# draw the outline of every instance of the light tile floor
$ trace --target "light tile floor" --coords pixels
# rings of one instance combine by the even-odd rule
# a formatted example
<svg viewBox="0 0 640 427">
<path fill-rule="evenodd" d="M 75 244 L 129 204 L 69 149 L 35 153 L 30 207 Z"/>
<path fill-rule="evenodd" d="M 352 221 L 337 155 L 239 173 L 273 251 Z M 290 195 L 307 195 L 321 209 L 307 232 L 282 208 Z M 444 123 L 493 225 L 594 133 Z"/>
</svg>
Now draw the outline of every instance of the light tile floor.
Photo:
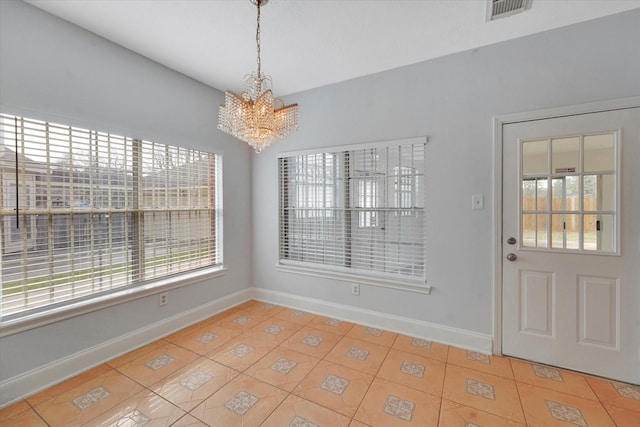
<svg viewBox="0 0 640 427">
<path fill-rule="evenodd" d="M 158 426 L 377 427 L 409 426 L 430 427 L 474 427 L 529 426 L 640 427 L 640 387 L 514 359 L 480 354 L 424 340 L 252 300 L 147 345 L 1 410 L 0 421 L 1 426 Z"/>
</svg>

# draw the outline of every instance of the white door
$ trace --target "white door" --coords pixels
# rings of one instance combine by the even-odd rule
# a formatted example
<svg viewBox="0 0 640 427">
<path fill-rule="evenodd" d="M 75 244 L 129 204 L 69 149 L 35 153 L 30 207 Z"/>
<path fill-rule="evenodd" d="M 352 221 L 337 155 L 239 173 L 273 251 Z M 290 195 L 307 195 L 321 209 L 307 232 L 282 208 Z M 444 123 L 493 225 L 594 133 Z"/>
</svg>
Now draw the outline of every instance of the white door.
<svg viewBox="0 0 640 427">
<path fill-rule="evenodd" d="M 509 124 L 503 126 L 503 227 L 502 231 L 503 349 L 504 354 L 638 384 L 640 380 L 640 107 Z"/>
</svg>

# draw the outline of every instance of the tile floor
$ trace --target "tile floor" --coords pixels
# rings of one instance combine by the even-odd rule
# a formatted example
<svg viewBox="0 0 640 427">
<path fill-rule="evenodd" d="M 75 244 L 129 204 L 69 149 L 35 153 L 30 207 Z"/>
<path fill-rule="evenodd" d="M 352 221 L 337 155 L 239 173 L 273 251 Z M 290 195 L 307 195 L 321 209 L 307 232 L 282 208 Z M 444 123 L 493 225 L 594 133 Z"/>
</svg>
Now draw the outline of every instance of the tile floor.
<svg viewBox="0 0 640 427">
<path fill-rule="evenodd" d="M 353 324 L 252 300 L 115 359 L 0 411 L 1 426 L 173 426 L 364 427 L 370 426 L 471 427 L 531 426 L 640 427 L 640 387 L 611 381 L 514 359 L 485 355 L 361 325 Z"/>
</svg>

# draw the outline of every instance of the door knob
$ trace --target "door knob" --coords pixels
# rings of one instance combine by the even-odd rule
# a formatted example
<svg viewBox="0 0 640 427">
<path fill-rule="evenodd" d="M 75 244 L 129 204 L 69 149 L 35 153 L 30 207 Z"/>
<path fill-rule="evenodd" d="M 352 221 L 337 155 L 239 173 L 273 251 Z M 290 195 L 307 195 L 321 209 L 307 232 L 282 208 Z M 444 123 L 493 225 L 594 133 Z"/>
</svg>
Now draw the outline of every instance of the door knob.
<svg viewBox="0 0 640 427">
<path fill-rule="evenodd" d="M 512 261 L 512 262 L 516 260 L 517 258 L 516 254 L 512 253 L 510 253 L 506 255 L 507 260 Z"/>
<path fill-rule="evenodd" d="M 514 237 L 510 237 L 509 239 L 508 237 L 507 243 L 510 245 L 514 245 L 516 243 L 516 239 Z"/>
</svg>

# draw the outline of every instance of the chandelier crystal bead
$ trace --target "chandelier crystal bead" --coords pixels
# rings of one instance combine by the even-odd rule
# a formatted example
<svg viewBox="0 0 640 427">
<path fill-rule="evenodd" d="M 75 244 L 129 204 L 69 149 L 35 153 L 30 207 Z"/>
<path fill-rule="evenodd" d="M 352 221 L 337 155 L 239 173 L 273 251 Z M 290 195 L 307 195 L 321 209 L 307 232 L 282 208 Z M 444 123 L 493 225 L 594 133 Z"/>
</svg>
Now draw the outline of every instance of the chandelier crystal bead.
<svg viewBox="0 0 640 427">
<path fill-rule="evenodd" d="M 256 33 L 257 55 L 257 71 L 245 76 L 245 91 L 239 95 L 231 91 L 225 91 L 225 105 L 221 105 L 219 109 L 219 129 L 247 143 L 258 153 L 277 141 L 299 129 L 298 104 L 285 105 L 281 99 L 274 99 L 271 78 L 265 75 L 261 71 L 260 42 L 260 6 L 266 4 L 268 0 L 250 0 L 257 8 L 257 24 Z"/>
</svg>

